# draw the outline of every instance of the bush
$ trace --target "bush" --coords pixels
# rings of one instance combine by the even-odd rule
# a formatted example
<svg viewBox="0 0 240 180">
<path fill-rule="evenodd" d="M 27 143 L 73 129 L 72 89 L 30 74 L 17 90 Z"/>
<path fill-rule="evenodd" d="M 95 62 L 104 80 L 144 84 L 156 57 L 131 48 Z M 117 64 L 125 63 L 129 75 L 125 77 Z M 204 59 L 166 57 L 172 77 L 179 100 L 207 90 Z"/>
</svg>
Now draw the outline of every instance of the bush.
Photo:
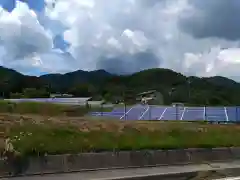
<svg viewBox="0 0 240 180">
<path fill-rule="evenodd" d="M 18 102 L 20 103 L 5 101 L 0 101 L 0 113 L 7 113 L 26 114 L 33 114 L 51 116 L 82 116 L 89 112 L 91 110 L 87 108 L 82 106 L 75 106 L 63 105 L 47 103 L 33 102 Z"/>
<path fill-rule="evenodd" d="M 68 124 L 61 125 L 51 124 L 40 125 L 32 124 L 26 124 L 22 126 L 14 126 L 10 131 L 10 136 L 14 146 L 17 151 L 25 155 L 54 154 L 70 153 L 107 151 L 122 150 L 172 149 L 183 148 L 204 148 L 227 147 L 240 147 L 240 132 L 238 126 L 234 126 L 204 125 L 191 123 L 155 122 L 150 122 L 146 123 L 140 127 L 137 123 L 137 121 L 130 126 L 130 124 L 123 125 L 120 121 L 116 121 L 115 124 L 112 120 L 110 126 L 108 121 L 102 121 L 97 123 L 96 121 L 87 121 L 83 123 L 88 129 L 83 131 L 80 130 L 82 126 L 72 126 Z"/>
</svg>

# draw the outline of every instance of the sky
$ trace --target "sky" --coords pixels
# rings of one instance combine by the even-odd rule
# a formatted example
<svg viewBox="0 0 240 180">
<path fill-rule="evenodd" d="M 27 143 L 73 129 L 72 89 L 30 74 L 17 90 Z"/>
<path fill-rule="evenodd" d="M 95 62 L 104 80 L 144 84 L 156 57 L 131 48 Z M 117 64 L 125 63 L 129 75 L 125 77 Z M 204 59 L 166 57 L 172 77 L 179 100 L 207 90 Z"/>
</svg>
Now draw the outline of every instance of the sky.
<svg viewBox="0 0 240 180">
<path fill-rule="evenodd" d="M 77 70 L 89 70 L 103 69 L 112 73 L 127 74 L 151 68 L 168 68 L 189 76 L 223 76 L 240 81 L 240 0 L 234 0 L 20 0 L 0 0 L 0 66 L 11 68 L 25 74 L 37 75 L 49 73 L 64 73 Z"/>
</svg>

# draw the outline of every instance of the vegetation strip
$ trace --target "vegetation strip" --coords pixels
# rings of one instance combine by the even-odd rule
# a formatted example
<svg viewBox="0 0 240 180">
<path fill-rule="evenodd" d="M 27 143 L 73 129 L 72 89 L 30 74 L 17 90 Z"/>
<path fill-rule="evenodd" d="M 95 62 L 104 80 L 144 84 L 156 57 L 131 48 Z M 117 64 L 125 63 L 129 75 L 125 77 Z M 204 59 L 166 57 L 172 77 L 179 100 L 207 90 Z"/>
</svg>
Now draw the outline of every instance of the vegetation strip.
<svg viewBox="0 0 240 180">
<path fill-rule="evenodd" d="M 57 123 L 49 120 L 43 121 L 37 124 L 30 122 L 32 120 L 28 118 L 27 122 L 23 122 L 22 125 L 12 125 L 8 134 L 15 149 L 17 151 L 24 155 L 54 154 L 76 153 L 83 152 L 98 152 L 107 151 L 136 150 L 159 149 L 207 148 L 222 147 L 236 147 L 240 146 L 240 126 L 234 125 L 211 125 L 198 123 L 176 122 L 147 122 L 141 121 L 129 122 L 120 121 L 80 120 L 71 121 L 69 118 L 66 122 L 61 120 Z"/>
<path fill-rule="evenodd" d="M 240 147 L 240 125 L 211 125 L 201 121 L 197 122 L 169 121 L 170 122 L 156 121 L 123 121 L 110 119 L 101 120 L 78 115 L 86 113 L 88 109 L 84 107 L 75 107 L 52 104 L 36 103 L 11 103 L 0 101 L 0 112 L 6 114 L 0 114 L 0 133 L 1 137 L 9 137 L 14 149 L 23 155 L 27 155 L 35 156 L 41 154 L 58 154 L 86 152 L 118 151 L 131 150 L 162 149 L 204 148 L 225 147 Z M 0 147 L 3 147 L 3 142 L 4 141 L 0 141 Z M 9 113 L 9 108 L 14 115 Z M 6 126 L 9 129 L 6 131 Z M 26 116 L 23 114 L 29 114 Z"/>
<path fill-rule="evenodd" d="M 0 100 L 0 113 L 6 113 L 27 114 L 35 114 L 43 116 L 75 116 L 79 117 L 85 115 L 91 111 L 99 111 L 97 112 L 106 111 L 111 111 L 112 109 L 108 107 L 109 108 L 93 107 L 92 108 L 88 107 L 75 105 L 68 105 L 56 104 L 40 102 L 12 102 L 8 101 Z"/>
</svg>

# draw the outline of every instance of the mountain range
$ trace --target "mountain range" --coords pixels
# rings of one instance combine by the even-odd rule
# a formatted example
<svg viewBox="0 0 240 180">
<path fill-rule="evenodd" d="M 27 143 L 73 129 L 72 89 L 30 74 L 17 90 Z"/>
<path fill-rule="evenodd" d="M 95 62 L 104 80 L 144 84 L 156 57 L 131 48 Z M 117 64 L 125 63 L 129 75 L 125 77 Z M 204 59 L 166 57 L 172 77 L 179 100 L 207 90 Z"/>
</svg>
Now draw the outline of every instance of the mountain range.
<svg viewBox="0 0 240 180">
<path fill-rule="evenodd" d="M 80 70 L 63 74 L 49 74 L 40 76 L 40 77 L 24 75 L 14 70 L 3 67 L 0 67 L 0 90 L 6 99 L 12 96 L 10 95 L 16 93 L 21 93 L 26 89 L 44 89 L 49 92 L 56 93 L 71 93 L 77 96 L 88 96 L 90 95 L 94 97 L 105 96 L 109 97 L 110 99 L 121 96 L 123 92 L 130 89 L 135 93 L 154 89 L 162 92 L 167 102 L 171 102 L 175 101 L 193 104 L 231 105 L 238 105 L 240 102 L 239 92 L 240 88 L 240 83 L 239 83 L 227 78 L 219 76 L 202 78 L 193 76 L 187 77 L 181 74 L 168 69 L 157 68 L 145 70 L 129 75 L 117 75 L 109 73 L 103 70 L 89 71 L 91 72 Z M 170 97 L 168 93 L 174 89 L 174 91 Z"/>
</svg>

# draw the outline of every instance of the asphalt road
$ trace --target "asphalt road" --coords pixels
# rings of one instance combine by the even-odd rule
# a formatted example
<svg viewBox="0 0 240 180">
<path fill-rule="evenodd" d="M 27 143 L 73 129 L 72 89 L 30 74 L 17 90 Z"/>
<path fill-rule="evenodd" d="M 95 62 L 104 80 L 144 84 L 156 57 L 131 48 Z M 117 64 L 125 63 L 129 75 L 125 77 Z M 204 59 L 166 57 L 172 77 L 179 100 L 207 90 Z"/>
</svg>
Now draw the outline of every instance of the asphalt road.
<svg viewBox="0 0 240 180">
<path fill-rule="evenodd" d="M 240 161 L 233 161 L 235 162 L 217 163 L 205 164 L 195 165 L 173 166 L 169 166 L 141 168 L 112 170 L 106 170 L 87 172 L 74 173 L 64 174 L 60 174 L 37 176 L 26 177 L 4 178 L 0 178 L 0 180 L 114 180 L 118 180 L 122 179 L 129 180 L 157 180 L 161 175 L 161 180 L 175 180 L 173 179 L 185 180 L 190 178 L 195 180 L 200 179 L 204 176 L 204 180 L 211 179 L 223 178 L 229 176 L 235 176 L 240 175 Z"/>
</svg>

